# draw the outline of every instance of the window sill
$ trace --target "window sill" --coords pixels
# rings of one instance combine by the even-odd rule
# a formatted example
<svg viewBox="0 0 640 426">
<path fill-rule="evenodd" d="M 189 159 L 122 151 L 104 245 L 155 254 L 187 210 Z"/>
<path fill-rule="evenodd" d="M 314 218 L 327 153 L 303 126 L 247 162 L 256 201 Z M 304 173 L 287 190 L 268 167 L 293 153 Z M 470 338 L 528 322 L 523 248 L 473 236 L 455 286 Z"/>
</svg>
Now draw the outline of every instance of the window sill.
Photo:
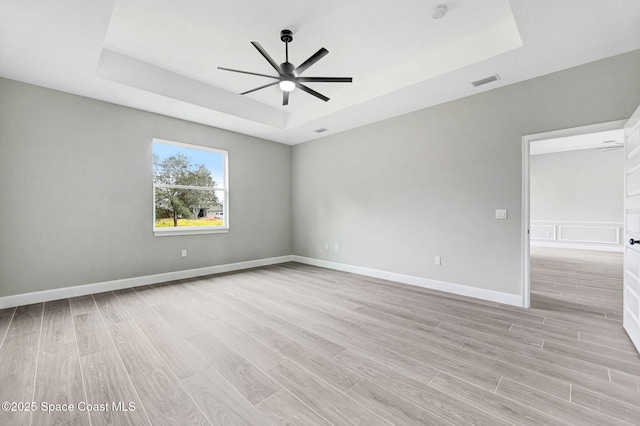
<svg viewBox="0 0 640 426">
<path fill-rule="evenodd" d="M 155 228 L 153 232 L 155 237 L 176 236 L 195 235 L 204 234 L 229 233 L 229 227 L 204 228 L 200 227 L 182 227 L 180 228 Z"/>
</svg>

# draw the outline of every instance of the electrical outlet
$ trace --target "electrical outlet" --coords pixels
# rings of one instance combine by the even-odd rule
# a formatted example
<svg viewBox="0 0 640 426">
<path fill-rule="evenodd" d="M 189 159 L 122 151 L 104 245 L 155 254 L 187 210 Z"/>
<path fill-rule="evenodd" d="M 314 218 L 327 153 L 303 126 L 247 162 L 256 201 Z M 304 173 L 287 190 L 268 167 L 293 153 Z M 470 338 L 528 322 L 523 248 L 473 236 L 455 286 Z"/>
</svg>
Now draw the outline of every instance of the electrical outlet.
<svg viewBox="0 0 640 426">
<path fill-rule="evenodd" d="M 327 243 L 325 243 L 325 248 L 324 246 L 325 250 L 329 250 L 329 244 Z"/>
<path fill-rule="evenodd" d="M 437 265 L 441 265 L 441 257 L 439 256 L 435 256 L 434 260 L 434 264 Z"/>
<path fill-rule="evenodd" d="M 187 251 L 186 249 L 182 249 L 181 255 L 183 256 L 181 257 L 187 257 Z"/>
<path fill-rule="evenodd" d="M 334 248 L 335 252 L 338 252 L 339 251 L 339 247 L 338 244 L 335 244 Z"/>
</svg>

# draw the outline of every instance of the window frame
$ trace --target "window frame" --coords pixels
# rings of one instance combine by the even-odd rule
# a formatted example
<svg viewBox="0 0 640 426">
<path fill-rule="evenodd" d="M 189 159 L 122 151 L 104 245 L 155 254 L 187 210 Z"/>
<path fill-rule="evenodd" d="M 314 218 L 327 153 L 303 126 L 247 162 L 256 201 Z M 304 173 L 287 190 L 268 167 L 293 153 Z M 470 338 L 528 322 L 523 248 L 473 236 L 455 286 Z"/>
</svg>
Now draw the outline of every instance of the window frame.
<svg viewBox="0 0 640 426">
<path fill-rule="evenodd" d="M 152 218 L 153 222 L 153 232 L 155 237 L 193 235 L 204 234 L 229 233 L 229 187 L 228 164 L 228 151 L 210 147 L 167 140 L 156 138 L 152 138 L 152 158 L 153 156 L 153 144 L 156 143 L 203 151 L 214 152 L 223 156 L 223 177 L 224 181 L 221 186 L 209 187 L 185 185 L 157 184 L 152 178 L 153 186 L 152 194 L 153 202 Z M 156 188 L 175 188 L 201 190 L 222 191 L 224 201 L 222 204 L 223 222 L 223 226 L 196 226 L 174 227 L 156 227 Z M 153 169 L 153 160 L 151 164 Z"/>
</svg>

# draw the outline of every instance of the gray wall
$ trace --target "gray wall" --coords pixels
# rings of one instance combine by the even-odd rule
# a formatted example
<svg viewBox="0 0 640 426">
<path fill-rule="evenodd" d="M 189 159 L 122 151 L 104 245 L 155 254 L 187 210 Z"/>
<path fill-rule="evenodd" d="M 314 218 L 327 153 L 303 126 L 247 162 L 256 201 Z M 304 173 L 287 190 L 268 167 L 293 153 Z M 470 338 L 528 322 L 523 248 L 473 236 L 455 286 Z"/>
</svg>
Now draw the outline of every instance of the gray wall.
<svg viewBox="0 0 640 426">
<path fill-rule="evenodd" d="M 521 135 L 621 119 L 630 116 L 640 102 L 640 50 L 409 114 L 294 147 L 290 147 L 179 120 L 7 80 L 0 81 L 0 296 L 294 254 L 516 294 L 521 287 Z M 151 138 L 155 137 L 229 150 L 231 231 L 227 234 L 168 237 L 152 236 Z M 493 219 L 495 208 L 509 208 L 509 220 L 501 221 Z M 324 243 L 339 244 L 339 251 L 325 251 Z M 442 256 L 443 266 L 433 266 L 433 256 Z M 179 257 L 182 248 L 188 249 L 188 258 Z"/>
<path fill-rule="evenodd" d="M 4 79 L 0 80 L 0 296 L 141 276 L 291 254 L 291 148 L 287 146 L 217 129 Z M 154 137 L 229 150 L 230 230 L 227 234 L 162 237 L 154 237 L 152 231 L 152 141 Z M 181 259 L 181 249 L 188 249 L 188 256 Z"/>
<path fill-rule="evenodd" d="M 505 87 L 296 146 L 293 150 L 292 166 L 294 230 L 294 254 L 515 294 L 521 294 L 521 216 L 521 136 L 529 134 L 628 118 L 640 103 L 640 50 Z M 509 220 L 494 220 L 495 208 L 508 208 Z M 339 244 L 339 252 L 323 249 L 326 242 Z M 442 256 L 442 266 L 434 266 L 433 256 Z"/>
<path fill-rule="evenodd" d="M 556 221 L 623 222 L 623 182 L 624 149 L 619 149 L 605 152 L 588 149 L 530 156 L 530 220 Z"/>
</svg>

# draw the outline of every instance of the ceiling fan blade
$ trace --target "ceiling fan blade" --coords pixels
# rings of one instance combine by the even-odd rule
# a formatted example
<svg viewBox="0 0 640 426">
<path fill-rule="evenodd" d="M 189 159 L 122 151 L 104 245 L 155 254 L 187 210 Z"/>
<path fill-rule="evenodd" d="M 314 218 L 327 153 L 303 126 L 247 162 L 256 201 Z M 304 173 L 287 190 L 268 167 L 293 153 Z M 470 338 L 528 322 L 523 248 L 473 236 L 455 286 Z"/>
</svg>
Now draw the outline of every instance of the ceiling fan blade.
<svg viewBox="0 0 640 426">
<path fill-rule="evenodd" d="M 233 69 L 222 67 L 218 67 L 218 69 L 228 71 L 253 75 L 271 78 L 275 79 L 279 79 L 279 77 L 258 73 L 251 72 L 247 71 Z"/>
<path fill-rule="evenodd" d="M 254 46 L 260 53 L 270 64 L 278 73 L 280 75 L 284 74 L 283 73 L 280 67 L 271 57 L 262 47 L 258 42 L 251 42 Z"/>
<path fill-rule="evenodd" d="M 326 102 L 331 98 L 327 97 L 302 84 L 298 82 L 296 82 L 296 87 Z"/>
<path fill-rule="evenodd" d="M 351 83 L 353 79 L 350 77 L 298 77 L 296 81 L 303 82 L 323 82 L 344 83 Z"/>
<path fill-rule="evenodd" d="M 279 83 L 279 81 L 276 81 L 256 88 L 245 92 L 241 93 L 241 95 L 244 95 L 261 89 L 269 87 L 275 85 Z"/>
<path fill-rule="evenodd" d="M 327 54 L 330 52 L 323 47 L 305 61 L 299 66 L 295 70 L 296 75 L 299 75 Z"/>
<path fill-rule="evenodd" d="M 283 106 L 284 106 L 288 105 L 289 95 L 290 92 L 286 91 L 283 91 Z"/>
</svg>

